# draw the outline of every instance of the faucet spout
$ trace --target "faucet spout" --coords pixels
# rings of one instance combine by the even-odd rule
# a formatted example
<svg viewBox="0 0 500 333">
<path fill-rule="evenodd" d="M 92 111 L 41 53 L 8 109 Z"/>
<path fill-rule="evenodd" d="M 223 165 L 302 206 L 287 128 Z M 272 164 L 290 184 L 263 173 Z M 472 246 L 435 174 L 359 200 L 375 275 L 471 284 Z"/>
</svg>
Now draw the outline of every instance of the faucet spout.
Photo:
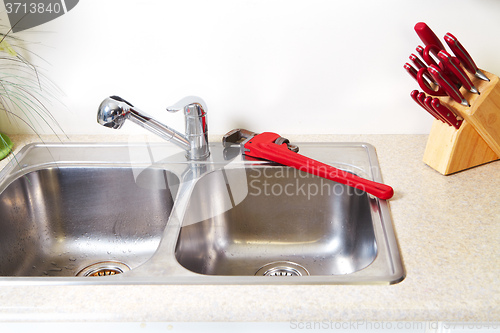
<svg viewBox="0 0 500 333">
<path fill-rule="evenodd" d="M 184 135 L 151 117 L 120 97 L 116 96 L 110 96 L 103 101 L 99 107 L 97 117 L 98 123 L 106 127 L 117 129 L 121 128 L 127 119 L 168 141 L 172 142 L 187 151 L 186 157 L 191 160 L 202 160 L 207 158 L 210 154 L 208 146 L 208 131 L 206 123 L 206 107 L 203 106 L 204 102 L 199 97 L 197 102 L 186 105 L 184 107 L 186 119 L 186 134 Z M 177 111 L 172 109 L 168 111 Z"/>
</svg>

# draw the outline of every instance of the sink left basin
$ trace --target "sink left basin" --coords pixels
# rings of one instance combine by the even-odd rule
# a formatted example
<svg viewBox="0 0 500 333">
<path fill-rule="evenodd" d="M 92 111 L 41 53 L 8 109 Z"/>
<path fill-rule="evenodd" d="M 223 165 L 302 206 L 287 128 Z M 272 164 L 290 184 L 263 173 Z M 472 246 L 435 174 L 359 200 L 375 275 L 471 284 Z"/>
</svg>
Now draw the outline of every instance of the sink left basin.
<svg viewBox="0 0 500 333">
<path fill-rule="evenodd" d="M 178 178 L 167 170 L 150 168 L 140 170 L 141 182 L 137 181 L 138 172 L 131 167 L 113 166 L 58 165 L 42 167 L 30 172 L 21 174 L 7 185 L 0 195 L 0 276 L 60 276 L 111 275 L 133 269 L 147 261 L 157 249 L 172 209 L 175 194 L 166 182 L 177 183 Z"/>
</svg>

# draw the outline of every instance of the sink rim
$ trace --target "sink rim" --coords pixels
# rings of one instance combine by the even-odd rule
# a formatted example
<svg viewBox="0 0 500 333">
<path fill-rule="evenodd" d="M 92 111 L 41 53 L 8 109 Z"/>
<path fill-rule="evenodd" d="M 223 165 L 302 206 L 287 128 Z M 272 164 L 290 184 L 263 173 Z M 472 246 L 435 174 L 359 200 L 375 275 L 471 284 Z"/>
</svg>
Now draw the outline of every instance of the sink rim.
<svg viewBox="0 0 500 333">
<path fill-rule="evenodd" d="M 79 277 L 0 277 L 0 285 L 40 285 L 125 284 L 322 284 L 393 284 L 401 282 L 406 276 L 387 201 L 369 197 L 372 210 L 378 212 L 379 220 L 374 219 L 374 227 L 378 230 L 375 235 L 378 246 L 377 255 L 372 264 L 366 268 L 351 274 L 330 276 L 303 276 L 297 279 L 292 279 L 287 277 L 241 276 L 205 275 L 191 272 L 178 263 L 175 257 L 175 248 L 181 225 L 182 210 L 185 200 L 174 199 L 174 207 L 157 250 L 148 261 L 136 268 L 122 274 L 97 278 Z M 86 159 L 78 158 L 71 161 L 57 161 L 57 165 L 88 165 L 113 166 L 150 165 L 152 161 L 144 160 L 127 161 L 123 154 L 129 149 L 160 149 L 172 155 L 184 154 L 182 150 L 168 143 L 31 143 L 22 148 L 15 158 L 21 162 L 35 150 L 48 150 L 55 151 L 82 148 L 95 150 L 95 155 L 102 155 L 102 159 L 96 159 L 94 155 Z M 333 148 L 338 149 L 357 148 L 363 151 L 370 163 L 369 178 L 375 181 L 382 181 L 375 149 L 371 144 L 362 142 L 318 143 L 306 142 L 308 143 L 298 143 L 301 148 L 313 149 Z M 27 165 L 23 169 L 11 162 L 0 172 L 0 193 L 14 179 L 37 168 L 43 168 L 55 162 L 49 160 Z M 387 260 L 392 271 L 384 281 L 373 277 L 373 273 L 381 264 L 381 259 Z M 156 167 L 182 168 L 193 163 L 179 158 L 158 163 Z M 250 163 L 264 166 L 273 164 L 265 161 L 242 161 L 233 163 L 236 167 Z M 209 143 L 213 155 L 222 154 L 223 149 L 219 143 Z M 337 166 L 343 163 L 340 161 L 330 162 L 326 159 L 322 161 Z M 207 165 L 216 167 L 218 162 L 201 162 Z M 110 157 L 105 151 L 113 151 Z M 179 176 L 178 172 L 166 169 Z"/>
</svg>

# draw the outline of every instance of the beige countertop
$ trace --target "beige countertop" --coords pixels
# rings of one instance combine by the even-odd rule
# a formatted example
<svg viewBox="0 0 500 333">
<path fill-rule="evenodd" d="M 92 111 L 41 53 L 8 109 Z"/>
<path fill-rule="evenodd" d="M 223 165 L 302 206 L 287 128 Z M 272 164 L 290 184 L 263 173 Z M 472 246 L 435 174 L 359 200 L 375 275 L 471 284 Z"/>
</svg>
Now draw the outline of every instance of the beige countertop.
<svg viewBox="0 0 500 333">
<path fill-rule="evenodd" d="M 43 321 L 47 320 L 74 321 L 88 320 L 133 321 L 362 321 L 408 320 L 413 321 L 500 321 L 499 265 L 500 241 L 500 162 L 494 162 L 449 176 L 443 176 L 424 164 L 422 158 L 427 139 L 427 135 L 321 135 L 291 136 L 292 141 L 352 142 L 361 141 L 370 143 L 376 147 L 384 181 L 395 189 L 395 195 L 390 201 L 390 207 L 407 275 L 404 281 L 393 286 L 297 285 L 276 286 L 266 285 L 168 285 L 78 286 L 0 286 L 0 321 Z M 122 136 L 71 136 L 71 142 L 93 141 L 102 142 L 120 141 L 127 142 L 129 138 Z M 37 136 L 12 135 L 16 152 L 28 142 L 41 141 Z M 44 142 L 55 142 L 55 137 L 45 137 Z M 5 160 L 0 162 L 1 169 L 9 162 Z"/>
</svg>

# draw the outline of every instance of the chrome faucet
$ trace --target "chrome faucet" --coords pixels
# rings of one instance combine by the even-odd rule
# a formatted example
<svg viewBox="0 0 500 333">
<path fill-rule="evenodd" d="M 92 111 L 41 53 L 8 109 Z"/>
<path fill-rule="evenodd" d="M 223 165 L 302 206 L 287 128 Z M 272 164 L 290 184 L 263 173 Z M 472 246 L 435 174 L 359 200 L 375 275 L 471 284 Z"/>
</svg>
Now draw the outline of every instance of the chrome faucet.
<svg viewBox="0 0 500 333">
<path fill-rule="evenodd" d="M 201 98 L 194 96 L 189 96 L 181 100 L 166 110 L 170 112 L 176 112 L 183 109 L 185 116 L 185 135 L 161 123 L 135 107 L 130 103 L 118 96 L 110 96 L 103 101 L 99 107 L 97 118 L 98 123 L 106 127 L 117 129 L 121 128 L 127 118 L 131 121 L 150 131 L 164 139 L 172 142 L 187 151 L 186 157 L 190 160 L 202 160 L 207 158 L 210 154 L 208 143 L 208 132 L 206 108 L 205 102 Z"/>
</svg>

